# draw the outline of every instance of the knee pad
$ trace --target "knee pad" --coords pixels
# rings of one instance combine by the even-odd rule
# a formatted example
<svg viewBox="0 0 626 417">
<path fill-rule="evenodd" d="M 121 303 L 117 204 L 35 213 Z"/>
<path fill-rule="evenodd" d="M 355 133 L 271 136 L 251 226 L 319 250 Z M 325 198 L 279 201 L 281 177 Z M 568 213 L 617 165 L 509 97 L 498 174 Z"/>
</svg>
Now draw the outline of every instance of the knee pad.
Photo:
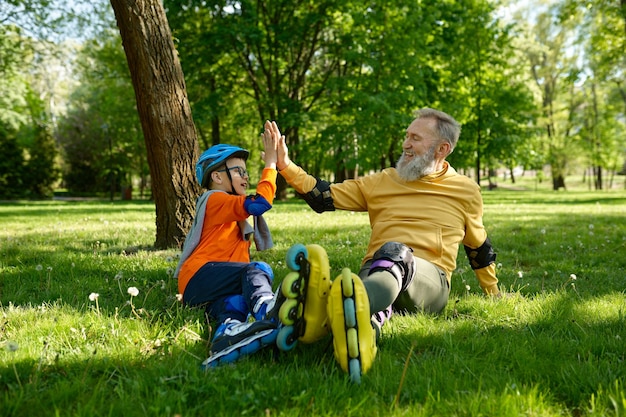
<svg viewBox="0 0 626 417">
<path fill-rule="evenodd" d="M 272 283 L 274 278 L 273 270 L 272 269 L 270 265 L 264 262 L 260 261 L 255 261 L 250 263 L 250 267 L 253 268 L 258 269 L 264 272 L 268 275 L 270 283 Z"/>
<path fill-rule="evenodd" d="M 413 250 L 408 246 L 398 242 L 387 242 L 380 247 L 374 254 L 372 263 L 370 267 L 369 275 L 375 272 L 382 271 L 388 271 L 394 276 L 400 285 L 401 291 L 406 290 L 412 281 L 415 272 L 413 254 Z"/>
</svg>

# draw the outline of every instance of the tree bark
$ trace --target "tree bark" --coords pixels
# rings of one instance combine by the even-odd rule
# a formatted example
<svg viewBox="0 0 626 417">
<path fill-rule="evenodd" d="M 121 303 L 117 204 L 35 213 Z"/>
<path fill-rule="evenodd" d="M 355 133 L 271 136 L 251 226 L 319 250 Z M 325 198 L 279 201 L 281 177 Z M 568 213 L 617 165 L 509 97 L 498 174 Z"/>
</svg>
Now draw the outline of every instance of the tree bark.
<svg viewBox="0 0 626 417">
<path fill-rule="evenodd" d="M 199 186 L 196 182 L 194 164 L 198 156 L 197 136 L 186 91 L 184 77 L 163 7 L 159 0 L 110 0 L 121 36 L 135 92 L 136 101 L 145 141 L 151 177 L 153 199 L 156 207 L 156 240 L 154 246 L 158 249 L 181 247 L 192 221 L 195 210 L 195 197 L 199 191 Z"/>
</svg>

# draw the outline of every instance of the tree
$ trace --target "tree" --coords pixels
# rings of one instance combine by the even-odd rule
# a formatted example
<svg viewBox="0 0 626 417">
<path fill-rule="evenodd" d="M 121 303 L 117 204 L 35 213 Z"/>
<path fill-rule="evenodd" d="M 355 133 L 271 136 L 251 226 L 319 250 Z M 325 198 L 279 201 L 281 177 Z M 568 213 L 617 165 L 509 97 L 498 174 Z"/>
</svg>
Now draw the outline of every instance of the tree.
<svg viewBox="0 0 626 417">
<path fill-rule="evenodd" d="M 64 149 L 65 172 L 64 177 L 65 184 L 69 191 L 106 191 L 112 195 L 131 186 L 139 178 L 139 194 L 143 197 L 148 183 L 148 173 L 147 155 L 129 69 L 110 4 L 106 3 L 106 13 L 100 13 L 103 30 L 84 42 L 75 57 L 73 68 L 77 84 L 72 92 L 66 113 L 60 117 L 57 130 L 57 139 Z"/>
<path fill-rule="evenodd" d="M 195 170 L 193 166 L 198 156 L 197 137 L 186 92 L 182 69 L 174 45 L 164 10 L 159 0 L 111 0 L 126 55 L 137 102 L 137 106 L 146 145 L 152 182 L 152 192 L 156 207 L 156 248 L 180 247 L 191 224 L 195 208 L 194 203 L 199 187 L 194 176 Z"/>
<path fill-rule="evenodd" d="M 556 17 L 557 9 L 553 7 L 538 14 L 536 22 L 530 31 L 533 35 L 529 40 L 526 51 L 530 65 L 530 70 L 541 100 L 541 117 L 538 122 L 544 127 L 544 143 L 547 160 L 550 166 L 554 191 L 565 187 L 565 178 L 567 174 L 568 163 L 572 160 L 576 146 L 576 131 L 575 120 L 576 112 L 582 103 L 574 85 L 577 80 L 580 71 L 576 64 L 576 57 L 566 53 L 571 34 L 571 27 L 559 24 Z"/>
<path fill-rule="evenodd" d="M 455 93 L 441 97 L 446 108 L 457 109 L 459 121 L 463 124 L 463 135 L 456 149 L 449 159 L 455 167 L 475 167 L 476 181 L 479 185 L 484 162 L 489 173 L 499 164 L 503 163 L 510 167 L 513 162 L 517 162 L 516 150 L 528 137 L 525 127 L 530 121 L 534 104 L 532 97 L 520 68 L 511 37 L 512 28 L 494 17 L 493 3 L 478 0 L 464 3 L 455 3 L 448 18 L 450 44 L 457 45 L 455 53 L 448 54 L 446 68 L 450 76 L 442 81 Z M 487 175 L 491 186 L 491 175 Z"/>
<path fill-rule="evenodd" d="M 626 70 L 626 0 L 601 0 L 591 3 L 579 0 L 565 0 L 560 8 L 561 21 L 573 16 L 580 16 L 582 23 L 578 28 L 578 43 L 584 46 L 580 54 L 585 68 L 583 89 L 585 96 L 585 104 L 583 111 L 581 132 L 583 144 L 588 156 L 588 161 L 595 177 L 594 182 L 595 189 L 602 189 L 604 184 L 602 173 L 604 168 L 614 173 L 618 169 L 626 148 L 625 125 L 626 111 L 626 86 L 624 82 L 624 74 Z"/>
</svg>

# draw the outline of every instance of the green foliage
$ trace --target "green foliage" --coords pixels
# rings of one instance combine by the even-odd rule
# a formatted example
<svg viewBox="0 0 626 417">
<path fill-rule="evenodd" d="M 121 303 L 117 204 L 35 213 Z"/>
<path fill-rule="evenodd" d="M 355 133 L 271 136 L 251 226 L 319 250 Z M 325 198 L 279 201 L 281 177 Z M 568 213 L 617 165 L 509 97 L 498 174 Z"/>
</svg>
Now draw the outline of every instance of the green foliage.
<svg viewBox="0 0 626 417">
<path fill-rule="evenodd" d="M 463 135 L 449 162 L 459 169 L 551 165 L 555 179 L 574 171 L 592 167 L 597 176 L 617 170 L 623 165 L 625 94 L 624 11 L 619 0 L 549 2 L 503 3 L 521 11 L 506 22 L 496 1 L 478 0 L 460 2 L 424 0 L 342 1 L 276 0 L 271 1 L 164 1 L 184 72 L 186 86 L 202 148 L 224 141 L 251 149 L 250 169 L 260 169 L 258 135 L 265 119 L 276 119 L 286 135 L 294 158 L 314 174 L 339 180 L 395 164 L 401 150 L 400 143 L 414 110 L 430 105 L 453 114 L 463 125 Z M 58 124 L 52 127 L 55 139 L 62 144 L 63 177 L 73 191 L 109 191 L 132 183 L 149 184 L 146 154 L 124 53 L 108 1 L 62 1 L 10 1 L 0 14 L 0 121 L 17 130 L 26 122 L 36 131 L 24 98 L 30 89 L 48 98 L 46 71 L 56 66 L 41 58 L 70 48 L 41 41 L 41 36 L 60 29 L 80 28 L 80 51 L 76 56 L 78 86 L 72 92 L 68 108 L 45 109 Z M 27 150 L 35 138 L 18 135 L 18 143 Z M 20 68 L 34 68 L 26 78 L 18 76 Z"/>
<path fill-rule="evenodd" d="M 105 31 L 100 38 L 89 40 L 80 52 L 78 63 L 80 70 L 81 86 L 73 91 L 71 99 L 73 104 L 59 121 L 56 136 L 64 152 L 65 161 L 64 178 L 67 187 L 71 192 L 108 191 L 112 189 L 117 193 L 122 186 L 131 186 L 133 178 L 142 179 L 141 184 L 145 185 L 148 172 L 145 144 L 136 108 L 136 101 L 120 39 Z M 95 64 L 97 71 L 92 70 Z"/>
<path fill-rule="evenodd" d="M 198 364 L 205 359 L 211 331 L 199 310 L 184 308 L 176 301 L 177 283 L 172 277 L 178 253 L 149 249 L 154 235 L 154 205 L 148 202 L 59 201 L 0 204 L 0 406 L 3 416 L 154 416 L 173 415 L 196 416 L 268 415 L 295 416 L 425 416 L 442 415 L 477 416 L 620 416 L 626 412 L 626 373 L 623 366 L 626 325 L 623 278 L 626 226 L 622 220 L 626 197 L 624 192 L 552 192 L 547 188 L 537 192 L 485 191 L 485 222 L 498 255 L 498 275 L 508 296 L 496 301 L 483 297 L 461 249 L 458 268 L 453 275 L 450 302 L 441 316 L 395 316 L 384 326 L 376 361 L 359 386 L 351 384 L 334 360 L 330 338 L 311 345 L 298 345 L 292 352 L 276 355 L 270 348 L 236 363 L 203 373 Z M 336 211 L 317 215 L 301 201 L 278 202 L 266 215 L 277 246 L 268 252 L 252 252 L 253 258 L 271 263 L 276 277 L 275 286 L 288 273 L 284 255 L 293 243 L 319 243 L 327 250 L 333 275 L 345 267 L 358 268 L 370 235 L 367 214 Z M 138 296 L 128 294 L 128 287 L 138 288 Z"/>
<path fill-rule="evenodd" d="M 529 121 L 530 97 L 518 76 L 514 79 L 507 57 L 511 55 L 510 40 L 506 32 L 492 16 L 494 10 L 487 1 L 466 2 L 461 5 L 450 2 L 383 1 L 375 4 L 357 0 L 346 2 L 316 2 L 302 1 L 185 3 L 165 2 L 169 20 L 176 37 L 195 118 L 207 146 L 210 130 L 212 143 L 228 139 L 232 126 L 254 132 L 265 118 L 277 119 L 285 134 L 295 159 L 315 174 L 332 173 L 338 181 L 361 173 L 395 164 L 401 151 L 400 143 L 413 111 L 426 106 L 444 108 L 467 125 L 467 140 L 461 142 L 454 161 L 460 167 L 472 166 L 476 156 L 474 119 L 480 114 L 483 133 L 482 153 L 495 163 L 503 154 L 510 161 L 518 158 L 511 150 L 527 139 L 523 128 Z M 233 125 L 234 116 L 241 122 Z"/>
<path fill-rule="evenodd" d="M 45 127 L 38 127 L 34 142 L 30 152 L 30 157 L 26 164 L 26 172 L 30 173 L 25 177 L 24 181 L 29 191 L 30 197 L 39 198 L 52 198 L 59 178 L 60 170 L 57 165 L 57 160 L 58 152 L 54 140 L 52 136 Z"/>
<path fill-rule="evenodd" d="M 0 199 L 10 199 L 24 197 L 23 178 L 24 156 L 21 148 L 18 144 L 14 134 L 9 133 L 0 123 L 0 155 L 3 155 L 0 159 Z"/>
</svg>

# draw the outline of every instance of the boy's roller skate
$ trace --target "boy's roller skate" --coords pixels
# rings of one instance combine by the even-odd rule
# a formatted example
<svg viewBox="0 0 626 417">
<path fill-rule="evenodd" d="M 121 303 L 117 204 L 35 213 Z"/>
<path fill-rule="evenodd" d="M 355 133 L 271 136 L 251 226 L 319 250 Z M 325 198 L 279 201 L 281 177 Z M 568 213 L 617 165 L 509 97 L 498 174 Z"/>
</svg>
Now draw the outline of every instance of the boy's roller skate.
<svg viewBox="0 0 626 417">
<path fill-rule="evenodd" d="M 353 382 L 360 383 L 361 375 L 368 371 L 372 364 L 377 351 L 376 342 L 376 333 L 371 323 L 369 300 L 367 293 L 361 279 L 347 268 L 343 268 L 341 275 L 334 280 L 328 300 L 327 310 L 333 337 L 334 354 L 342 369 L 349 374 Z"/>
<path fill-rule="evenodd" d="M 242 322 L 232 319 L 228 319 L 219 326 L 213 339 L 210 356 L 201 365 L 202 369 L 206 370 L 215 366 L 234 362 L 241 357 L 249 355 L 267 346 L 273 345 L 276 340 L 278 332 L 276 323 L 268 320 L 262 320 L 251 322 Z"/>
<path fill-rule="evenodd" d="M 278 291 L 277 305 L 279 305 L 278 318 L 282 325 L 277 337 L 276 344 L 279 349 L 285 351 L 291 350 L 296 345 L 298 340 L 307 343 L 315 342 L 329 333 L 326 305 L 331 286 L 329 262 L 326 252 L 321 246 L 313 244 L 308 245 L 296 244 L 288 250 L 286 258 L 287 265 L 292 271 L 284 278 Z"/>
</svg>

